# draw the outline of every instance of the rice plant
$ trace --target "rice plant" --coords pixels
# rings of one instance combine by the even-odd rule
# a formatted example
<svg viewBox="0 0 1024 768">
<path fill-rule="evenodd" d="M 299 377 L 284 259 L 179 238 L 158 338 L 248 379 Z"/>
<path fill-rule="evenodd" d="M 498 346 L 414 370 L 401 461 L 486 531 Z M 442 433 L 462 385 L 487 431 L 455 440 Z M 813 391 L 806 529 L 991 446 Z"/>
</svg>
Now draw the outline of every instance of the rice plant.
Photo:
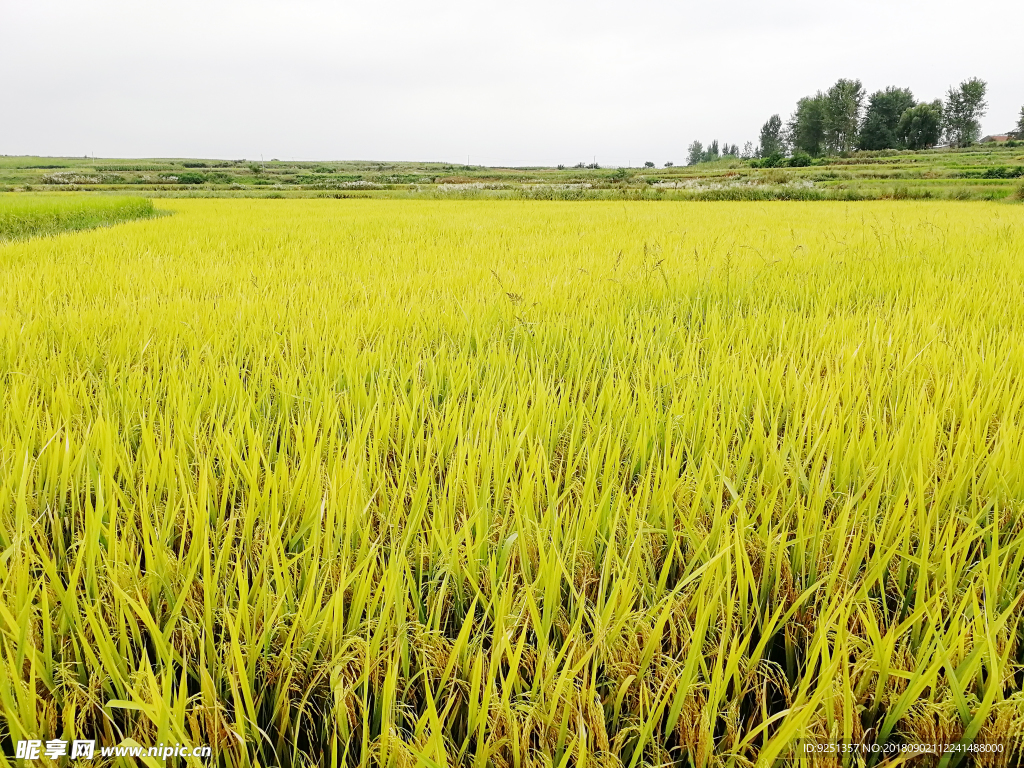
<svg viewBox="0 0 1024 768">
<path fill-rule="evenodd" d="M 697 766 L 789 764 L 807 744 L 839 742 L 1003 743 L 1004 754 L 972 756 L 975 765 L 1019 759 L 1024 722 L 1024 522 L 1024 208 L 986 203 L 634 203 L 171 200 L 176 215 L 62 238 L 9 243 L 0 249 L 0 761 L 12 763 L 13 743 L 27 738 L 211 744 L 217 765 L 444 766 Z M 817 756 L 807 765 L 851 765 L 851 756 Z"/>
<path fill-rule="evenodd" d="M 0 195 L 0 241 L 24 238 L 90 228 L 155 215 L 152 200 L 136 197 L 107 197 L 33 196 Z"/>
</svg>

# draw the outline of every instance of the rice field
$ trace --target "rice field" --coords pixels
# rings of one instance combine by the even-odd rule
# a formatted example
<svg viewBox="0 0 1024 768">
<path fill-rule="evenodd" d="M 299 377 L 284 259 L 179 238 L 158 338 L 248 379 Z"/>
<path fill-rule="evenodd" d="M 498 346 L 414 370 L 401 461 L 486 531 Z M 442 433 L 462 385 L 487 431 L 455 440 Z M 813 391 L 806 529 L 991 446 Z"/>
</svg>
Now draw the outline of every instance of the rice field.
<svg viewBox="0 0 1024 768">
<path fill-rule="evenodd" d="M 51 235 L 66 231 L 86 229 L 154 215 L 154 206 L 151 200 L 138 197 L 111 197 L 105 196 L 73 197 L 66 195 L 0 195 L 0 242 L 37 236 Z"/>
<path fill-rule="evenodd" d="M 343 200 L 162 200 L 174 215 L 0 247 L 0 761 L 11 765 L 15 742 L 27 738 L 211 745 L 216 765 L 556 767 L 783 765 L 828 742 L 997 744 L 1005 751 L 967 756 L 972 765 L 1020 761 L 1024 708 L 1024 207 L 985 203 L 600 203 Z M 854 765 L 853 757 L 813 753 L 802 765 Z"/>
</svg>

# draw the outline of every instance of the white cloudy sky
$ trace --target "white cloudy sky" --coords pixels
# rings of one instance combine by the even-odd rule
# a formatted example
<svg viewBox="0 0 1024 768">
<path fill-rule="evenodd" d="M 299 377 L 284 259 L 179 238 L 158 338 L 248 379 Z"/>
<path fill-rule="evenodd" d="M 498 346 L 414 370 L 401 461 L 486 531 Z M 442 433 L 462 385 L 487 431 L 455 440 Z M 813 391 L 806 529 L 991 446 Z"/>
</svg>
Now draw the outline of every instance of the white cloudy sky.
<svg viewBox="0 0 1024 768">
<path fill-rule="evenodd" d="M 947 0 L 864 0 L 845 4 L 806 0 L 738 0 L 732 3 L 654 0 L 527 0 L 511 3 L 462 0 L 173 0 L 0 0 L 0 154 L 312 159 L 440 160 L 498 165 L 597 162 L 608 165 L 685 160 L 686 145 L 694 138 L 744 144 L 775 111 L 787 117 L 797 99 L 844 77 L 859 77 L 869 91 L 893 84 L 911 87 L 919 99 L 939 98 L 950 85 L 975 75 L 988 80 L 990 109 L 982 125 L 986 133 L 1011 129 L 1024 100 L 1023 1 L 999 0 L 965 5 Z"/>
</svg>

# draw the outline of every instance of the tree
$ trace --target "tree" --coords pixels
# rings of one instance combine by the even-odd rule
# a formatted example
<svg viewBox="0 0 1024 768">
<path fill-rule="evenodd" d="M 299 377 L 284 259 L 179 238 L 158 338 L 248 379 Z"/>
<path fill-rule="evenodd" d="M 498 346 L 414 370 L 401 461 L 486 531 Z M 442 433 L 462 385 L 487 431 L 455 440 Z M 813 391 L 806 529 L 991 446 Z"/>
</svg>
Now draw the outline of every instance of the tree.
<svg viewBox="0 0 1024 768">
<path fill-rule="evenodd" d="M 896 132 L 903 114 L 916 105 L 912 92 L 908 89 L 889 87 L 882 91 L 877 91 L 870 96 L 857 141 L 858 148 L 864 150 L 875 150 L 894 149 L 900 145 Z"/>
<path fill-rule="evenodd" d="M 673 167 L 674 163 L 670 161 L 669 161 L 664 164 L 665 169 L 666 168 L 668 168 Z"/>
<path fill-rule="evenodd" d="M 755 150 L 752 142 L 747 141 L 744 146 L 741 155 L 740 155 L 742 159 L 752 159 L 755 155 L 756 150 Z"/>
<path fill-rule="evenodd" d="M 654 168 L 656 164 L 652 161 L 647 161 L 643 164 L 645 168 Z"/>
<path fill-rule="evenodd" d="M 895 133 L 899 146 L 913 150 L 925 149 L 938 143 L 942 135 L 943 125 L 943 106 L 941 100 L 936 100 L 930 103 L 921 103 L 904 111 L 896 128 Z"/>
<path fill-rule="evenodd" d="M 944 108 L 945 128 L 947 139 L 952 146 L 965 147 L 975 144 L 981 134 L 980 121 L 988 109 L 985 97 L 988 83 L 978 78 L 972 78 L 961 83 L 957 89 L 952 87 L 948 90 Z"/>
<path fill-rule="evenodd" d="M 687 164 L 692 166 L 703 162 L 704 158 L 704 150 L 702 142 L 694 140 L 688 148 L 688 157 Z"/>
<path fill-rule="evenodd" d="M 798 101 L 796 110 L 791 117 L 788 124 L 788 140 L 794 151 L 801 151 L 813 157 L 820 157 L 826 150 L 825 111 L 825 95 L 819 91 L 815 96 L 805 97 Z"/>
<path fill-rule="evenodd" d="M 711 162 L 719 159 L 720 154 L 719 149 L 719 144 L 718 140 L 713 140 L 709 146 L 705 154 L 705 162 Z"/>
<path fill-rule="evenodd" d="M 860 80 L 839 79 L 826 93 L 824 105 L 825 119 L 825 136 L 827 152 L 838 154 L 851 151 L 855 147 L 864 95 L 864 90 Z"/>
<path fill-rule="evenodd" d="M 1024 106 L 1022 106 L 1020 112 L 1019 120 L 1015 129 L 1012 134 L 1015 139 L 1024 140 Z"/>
<path fill-rule="evenodd" d="M 784 147 L 782 132 L 782 122 L 779 115 L 775 114 L 768 119 L 761 129 L 759 145 L 757 151 L 758 157 L 767 157 L 776 153 L 781 153 Z"/>
</svg>

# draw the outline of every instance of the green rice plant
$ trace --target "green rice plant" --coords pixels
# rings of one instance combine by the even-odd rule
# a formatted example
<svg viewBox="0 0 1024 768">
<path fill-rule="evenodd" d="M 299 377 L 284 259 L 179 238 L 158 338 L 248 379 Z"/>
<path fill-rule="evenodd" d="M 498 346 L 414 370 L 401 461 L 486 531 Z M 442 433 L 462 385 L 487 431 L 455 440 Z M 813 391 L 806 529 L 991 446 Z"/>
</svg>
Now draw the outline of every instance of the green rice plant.
<svg viewBox="0 0 1024 768">
<path fill-rule="evenodd" d="M 1003 755 L 978 755 L 978 765 L 1021 757 L 1024 582 L 1024 208 L 990 203 L 701 202 L 166 200 L 176 215 L 70 237 L 9 243 L 0 252 L 0 763 L 12 764 L 13 742 L 27 738 L 211 745 L 218 765 L 526 766 L 785 765 L 823 741 L 1001 743 Z"/>
<path fill-rule="evenodd" d="M 66 195 L 54 196 L 25 196 L 11 195 L 0 197 L 0 241 L 55 234 L 60 232 L 86 229 L 154 215 L 153 201 L 135 197 L 74 197 Z"/>
</svg>

